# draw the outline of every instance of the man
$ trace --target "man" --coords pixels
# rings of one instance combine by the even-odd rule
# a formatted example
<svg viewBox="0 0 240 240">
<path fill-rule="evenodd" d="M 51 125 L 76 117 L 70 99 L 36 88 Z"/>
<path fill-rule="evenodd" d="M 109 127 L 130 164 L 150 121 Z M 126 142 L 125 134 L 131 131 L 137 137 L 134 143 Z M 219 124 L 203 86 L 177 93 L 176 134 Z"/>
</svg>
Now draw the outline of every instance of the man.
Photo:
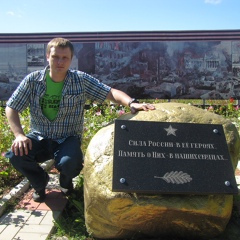
<svg viewBox="0 0 240 240">
<path fill-rule="evenodd" d="M 83 157 L 80 147 L 81 143 L 81 136 L 83 125 L 84 106 L 87 99 L 95 101 L 102 102 L 106 99 L 126 106 L 130 106 L 133 112 L 139 110 L 154 110 L 154 105 L 140 104 L 123 92 L 105 85 L 93 77 L 83 72 L 69 69 L 74 52 L 73 45 L 69 40 L 62 38 L 55 38 L 48 43 L 46 53 L 47 60 L 49 64 L 45 69 L 31 73 L 25 77 L 11 97 L 7 102 L 6 113 L 11 129 L 15 135 L 15 139 L 11 147 L 11 151 L 5 155 L 10 158 L 12 165 L 28 179 L 35 190 L 33 197 L 34 201 L 41 202 L 45 200 L 45 188 L 49 180 L 49 176 L 38 164 L 54 157 L 56 167 L 60 173 L 59 181 L 61 189 L 64 194 L 70 194 L 73 189 L 72 179 L 78 175 L 82 169 Z M 31 132 L 25 135 L 19 119 L 19 112 L 30 106 L 31 126 Z"/>
</svg>

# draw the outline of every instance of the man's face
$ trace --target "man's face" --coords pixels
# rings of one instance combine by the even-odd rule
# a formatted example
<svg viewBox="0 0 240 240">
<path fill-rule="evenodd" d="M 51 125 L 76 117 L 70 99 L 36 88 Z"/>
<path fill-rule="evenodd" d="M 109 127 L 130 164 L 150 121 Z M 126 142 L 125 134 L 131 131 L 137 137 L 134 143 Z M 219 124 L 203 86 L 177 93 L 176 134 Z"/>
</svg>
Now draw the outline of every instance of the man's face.
<svg viewBox="0 0 240 240">
<path fill-rule="evenodd" d="M 49 54 L 47 54 L 47 60 L 49 63 L 50 68 L 50 72 L 53 74 L 66 74 L 66 73 L 70 66 L 72 60 L 72 56 L 70 48 L 54 47 L 52 47 Z"/>
</svg>

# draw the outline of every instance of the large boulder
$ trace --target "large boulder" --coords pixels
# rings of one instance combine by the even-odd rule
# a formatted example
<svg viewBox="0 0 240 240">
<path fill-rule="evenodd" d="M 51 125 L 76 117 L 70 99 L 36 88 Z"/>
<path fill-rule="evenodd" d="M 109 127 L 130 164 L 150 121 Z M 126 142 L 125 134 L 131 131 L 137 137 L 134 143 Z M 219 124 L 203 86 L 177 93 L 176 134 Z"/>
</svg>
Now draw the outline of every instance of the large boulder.
<svg viewBox="0 0 240 240">
<path fill-rule="evenodd" d="M 153 194 L 140 194 L 134 193 L 112 192 L 113 157 L 114 135 L 114 124 L 111 124 L 98 132 L 91 141 L 86 152 L 84 168 L 84 177 L 85 181 L 84 186 L 85 214 L 86 227 L 89 233 L 98 238 L 121 238 L 144 237 L 174 236 L 182 237 L 188 239 L 204 238 L 209 239 L 222 233 L 230 219 L 233 205 L 233 195 L 175 195 Z M 231 122 L 223 117 L 196 107 L 185 104 L 175 103 L 161 103 L 155 105 L 156 110 L 147 112 L 141 111 L 134 115 L 129 113 L 120 117 L 120 119 L 127 120 L 155 121 L 164 122 L 194 123 L 211 124 L 222 124 L 224 130 L 234 170 L 237 164 L 240 145 L 239 135 L 237 130 Z"/>
</svg>

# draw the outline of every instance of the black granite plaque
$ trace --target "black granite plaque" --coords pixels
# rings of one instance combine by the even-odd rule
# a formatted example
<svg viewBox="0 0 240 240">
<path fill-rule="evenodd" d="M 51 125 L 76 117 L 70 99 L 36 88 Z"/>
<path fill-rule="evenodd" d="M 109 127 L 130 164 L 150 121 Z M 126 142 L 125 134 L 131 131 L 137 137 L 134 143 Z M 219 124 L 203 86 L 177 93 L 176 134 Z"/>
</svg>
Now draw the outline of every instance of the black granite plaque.
<svg viewBox="0 0 240 240">
<path fill-rule="evenodd" d="M 169 193 L 180 194 L 237 194 L 238 190 L 234 173 L 226 141 L 222 125 L 166 122 L 133 121 L 127 120 L 116 120 L 115 125 L 114 148 L 113 173 L 113 191 L 118 192 L 160 193 L 169 194 Z"/>
</svg>

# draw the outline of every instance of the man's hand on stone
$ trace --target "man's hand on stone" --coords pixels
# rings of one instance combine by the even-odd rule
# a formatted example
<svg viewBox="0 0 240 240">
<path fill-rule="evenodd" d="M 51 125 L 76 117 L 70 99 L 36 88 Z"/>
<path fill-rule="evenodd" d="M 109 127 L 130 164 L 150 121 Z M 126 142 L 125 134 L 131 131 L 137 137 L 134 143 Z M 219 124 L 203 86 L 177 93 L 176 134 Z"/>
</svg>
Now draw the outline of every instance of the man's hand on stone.
<svg viewBox="0 0 240 240">
<path fill-rule="evenodd" d="M 151 110 L 155 110 L 155 109 L 154 105 L 150 104 L 142 103 L 131 103 L 130 108 L 132 114 L 134 114 L 138 111 L 142 110 L 146 111 Z"/>
</svg>

